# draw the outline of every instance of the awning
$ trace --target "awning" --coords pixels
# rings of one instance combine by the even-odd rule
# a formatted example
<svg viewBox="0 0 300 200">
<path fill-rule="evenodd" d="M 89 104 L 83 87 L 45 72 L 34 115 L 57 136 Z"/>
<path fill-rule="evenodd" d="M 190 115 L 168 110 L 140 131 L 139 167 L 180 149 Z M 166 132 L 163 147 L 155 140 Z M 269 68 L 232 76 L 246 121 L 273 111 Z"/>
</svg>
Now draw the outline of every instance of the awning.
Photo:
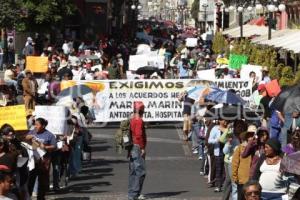
<svg viewBox="0 0 300 200">
<path fill-rule="evenodd" d="M 249 37 L 257 35 L 263 35 L 267 33 L 268 33 L 268 27 L 262 26 L 253 25 L 245 24 L 247 25 L 243 25 L 243 37 Z M 236 27 L 231 29 L 226 30 L 221 34 L 226 35 L 227 35 L 232 38 L 236 38 L 240 37 L 240 27 Z"/>
<path fill-rule="evenodd" d="M 300 53 L 300 30 L 284 29 L 286 30 L 280 30 L 273 33 L 272 34 L 272 39 L 270 40 L 268 40 L 268 34 L 258 37 L 252 40 L 252 42 L 258 44 L 271 46 L 277 48 L 281 48 L 287 50 L 292 51 L 296 53 Z"/>
</svg>

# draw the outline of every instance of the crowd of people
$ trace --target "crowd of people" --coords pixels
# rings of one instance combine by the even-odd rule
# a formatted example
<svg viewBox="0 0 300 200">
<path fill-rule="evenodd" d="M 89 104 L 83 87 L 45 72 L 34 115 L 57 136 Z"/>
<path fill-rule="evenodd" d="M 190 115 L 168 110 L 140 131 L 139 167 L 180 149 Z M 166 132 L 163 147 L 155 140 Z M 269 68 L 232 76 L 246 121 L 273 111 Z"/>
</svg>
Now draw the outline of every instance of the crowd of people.
<svg viewBox="0 0 300 200">
<path fill-rule="evenodd" d="M 59 45 L 50 45 L 48 41 L 43 44 L 38 43 L 29 36 L 22 52 L 24 60 L 14 64 L 13 60 L 5 69 L 4 78 L 0 80 L 1 106 L 25 104 L 29 131 L 24 133 L 16 131 L 8 124 L 3 125 L 1 129 L 0 146 L 0 194 L 8 199 L 28 199 L 36 194 L 38 199 L 45 199 L 45 194 L 48 190 L 51 181 L 53 190 L 58 190 L 66 186 L 69 178 L 77 175 L 81 168 L 82 162 L 82 153 L 91 151 L 89 144 L 91 136 L 86 126 L 94 120 L 81 97 L 75 99 L 69 112 L 71 117 L 68 121 L 68 132 L 55 135 L 47 130 L 47 121 L 42 118 L 36 118 L 34 110 L 36 105 L 51 105 L 57 101 L 57 96 L 61 91 L 60 84 L 64 81 L 120 79 L 126 79 L 126 73 L 129 63 L 129 56 L 136 54 L 139 44 L 147 44 L 161 56 L 165 58 L 165 68 L 157 72 L 136 76 L 141 79 L 190 79 L 197 78 L 197 70 L 216 69 L 216 79 L 232 79 L 240 77 L 240 71 L 231 69 L 227 66 L 223 66 L 216 62 L 218 58 L 223 58 L 224 54 L 216 55 L 212 50 L 212 42 L 199 37 L 196 46 L 187 46 L 183 32 L 165 29 L 161 30 L 163 38 L 151 41 L 146 41 L 140 38 L 132 40 L 103 37 L 96 42 L 80 42 L 69 39 L 64 41 Z M 215 192 L 224 191 L 223 199 L 243 200 L 257 199 L 270 200 L 281 199 L 288 191 L 288 182 L 299 182 L 298 176 L 292 177 L 281 170 L 281 162 L 284 155 L 299 151 L 300 123 L 299 112 L 289 113 L 282 113 L 271 106 L 275 96 L 267 93 L 266 84 L 271 81 L 267 68 L 263 68 L 260 81 L 255 72 L 251 71 L 249 77 L 253 83 L 253 93 L 260 98 L 252 98 L 248 104 L 255 109 L 261 108 L 265 111 L 254 121 L 245 119 L 231 120 L 220 117 L 213 119 L 206 118 L 205 113 L 212 105 L 207 105 L 189 98 L 187 94 L 180 99 L 184 102 L 184 140 L 192 139 L 193 153 L 198 155 L 200 161 L 200 175 L 207 177 L 208 187 L 214 187 Z M 48 58 L 49 62 L 48 71 L 44 73 L 34 73 L 26 68 L 25 57 L 34 55 Z M 151 25 L 146 25 L 143 30 L 151 33 Z"/>
</svg>

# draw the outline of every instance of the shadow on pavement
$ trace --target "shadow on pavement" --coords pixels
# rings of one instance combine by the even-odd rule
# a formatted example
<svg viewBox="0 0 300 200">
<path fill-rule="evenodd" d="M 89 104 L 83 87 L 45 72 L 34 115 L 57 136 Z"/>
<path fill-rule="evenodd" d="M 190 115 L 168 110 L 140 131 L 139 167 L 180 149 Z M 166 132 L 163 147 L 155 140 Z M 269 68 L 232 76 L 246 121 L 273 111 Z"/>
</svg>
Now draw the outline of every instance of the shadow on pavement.
<svg viewBox="0 0 300 200">
<path fill-rule="evenodd" d="M 153 193 L 149 193 L 144 195 L 148 198 L 146 199 L 150 198 L 152 199 L 159 198 L 164 198 L 176 196 L 184 193 L 186 193 L 189 191 L 179 191 L 175 192 L 167 192 Z"/>
</svg>

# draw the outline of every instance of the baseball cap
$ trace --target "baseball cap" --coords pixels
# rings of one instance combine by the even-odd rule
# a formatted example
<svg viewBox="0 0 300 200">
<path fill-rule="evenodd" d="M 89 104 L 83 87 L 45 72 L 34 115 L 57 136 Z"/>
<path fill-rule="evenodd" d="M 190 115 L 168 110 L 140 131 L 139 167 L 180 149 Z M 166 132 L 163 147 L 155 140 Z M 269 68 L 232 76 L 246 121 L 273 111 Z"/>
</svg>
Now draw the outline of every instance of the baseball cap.
<svg viewBox="0 0 300 200">
<path fill-rule="evenodd" d="M 134 104 L 134 110 L 144 110 L 145 107 L 143 102 L 139 101 L 135 101 Z"/>
<path fill-rule="evenodd" d="M 259 91 L 265 90 L 266 89 L 265 84 L 260 84 L 257 89 Z"/>
<path fill-rule="evenodd" d="M 247 131 L 249 133 L 256 133 L 257 129 L 258 128 L 254 125 L 249 125 Z"/>
</svg>

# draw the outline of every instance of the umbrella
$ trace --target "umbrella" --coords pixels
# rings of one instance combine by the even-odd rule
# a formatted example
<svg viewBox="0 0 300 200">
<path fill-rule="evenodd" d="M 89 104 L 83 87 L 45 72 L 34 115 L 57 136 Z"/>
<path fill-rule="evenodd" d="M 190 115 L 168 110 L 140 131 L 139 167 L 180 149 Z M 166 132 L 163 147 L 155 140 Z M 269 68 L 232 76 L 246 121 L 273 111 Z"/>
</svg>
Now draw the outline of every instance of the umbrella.
<svg viewBox="0 0 300 200">
<path fill-rule="evenodd" d="M 215 119 L 221 119 L 219 118 L 230 120 L 234 120 L 245 119 L 251 121 L 255 121 L 258 117 L 259 115 L 253 111 L 248 108 L 244 108 L 243 106 L 234 106 L 230 105 L 228 106 L 218 107 L 214 107 L 207 111 L 206 112 L 204 116 L 205 118 L 214 120 Z"/>
<path fill-rule="evenodd" d="M 283 157 L 282 161 L 281 162 L 280 168 L 282 171 L 294 174 L 300 175 L 300 151 L 293 153 Z"/>
<path fill-rule="evenodd" d="M 205 99 L 212 102 L 227 104 L 238 105 L 243 105 L 245 103 L 243 99 L 235 94 L 234 92 L 228 91 L 223 91 L 219 89 L 216 89 L 216 90 L 207 95 Z"/>
<path fill-rule="evenodd" d="M 162 75 L 160 71 L 157 67 L 147 66 L 143 67 L 139 67 L 141 68 L 137 69 L 136 74 L 143 75 L 141 74 L 150 75 L 156 72 L 158 75 L 162 77 Z"/>
<path fill-rule="evenodd" d="M 91 93 L 94 91 L 91 88 L 85 85 L 75 85 L 75 86 L 67 88 L 67 89 L 62 90 L 58 96 L 60 98 L 66 97 L 69 96 L 73 98 L 82 97 L 84 95 L 89 94 L 87 93 Z"/>
<path fill-rule="evenodd" d="M 196 86 L 191 89 L 187 91 L 188 95 L 188 97 L 195 100 L 196 101 L 200 100 L 201 96 L 203 98 L 211 92 L 215 90 L 214 88 L 211 88 L 205 85 L 198 85 Z"/>
<path fill-rule="evenodd" d="M 283 112 L 287 113 L 291 113 L 297 111 L 299 112 L 300 110 L 300 103 L 299 105 L 300 99 L 300 84 L 298 84 L 283 90 L 274 100 L 271 106 L 277 110 Z"/>
</svg>

